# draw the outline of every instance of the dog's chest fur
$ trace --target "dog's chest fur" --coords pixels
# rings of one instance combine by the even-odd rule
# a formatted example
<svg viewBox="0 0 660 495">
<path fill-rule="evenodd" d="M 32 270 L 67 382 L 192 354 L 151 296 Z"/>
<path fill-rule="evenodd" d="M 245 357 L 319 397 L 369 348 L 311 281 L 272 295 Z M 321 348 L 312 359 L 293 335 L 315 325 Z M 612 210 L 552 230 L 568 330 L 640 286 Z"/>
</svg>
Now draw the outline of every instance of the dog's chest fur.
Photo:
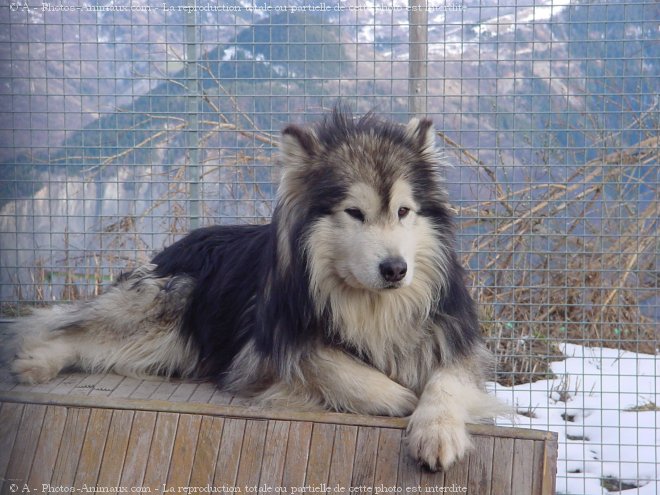
<svg viewBox="0 0 660 495">
<path fill-rule="evenodd" d="M 350 324 L 345 321 L 339 328 L 335 327 L 331 340 L 362 361 L 376 368 L 398 383 L 420 394 L 431 373 L 439 365 L 442 346 L 440 330 L 430 319 L 416 318 L 409 321 L 389 321 L 367 314 Z"/>
</svg>

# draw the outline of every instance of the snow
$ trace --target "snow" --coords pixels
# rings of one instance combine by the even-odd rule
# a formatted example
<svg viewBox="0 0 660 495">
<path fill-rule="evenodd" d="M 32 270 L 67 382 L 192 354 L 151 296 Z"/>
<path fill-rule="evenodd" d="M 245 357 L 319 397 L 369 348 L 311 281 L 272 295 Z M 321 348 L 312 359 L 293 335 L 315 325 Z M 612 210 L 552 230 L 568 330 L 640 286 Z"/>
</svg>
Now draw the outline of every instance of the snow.
<svg viewBox="0 0 660 495">
<path fill-rule="evenodd" d="M 608 478 L 632 487 L 620 493 L 648 495 L 660 493 L 660 411 L 648 406 L 660 404 L 660 365 L 658 356 L 601 348 L 591 348 L 565 343 L 561 347 L 566 359 L 552 363 L 553 379 L 509 387 L 494 385 L 496 395 L 510 404 L 518 411 L 529 415 L 516 414 L 514 420 L 499 420 L 497 424 L 554 431 L 558 433 L 559 447 L 557 481 L 557 493 L 570 494 L 604 494 L 611 493 L 601 486 L 601 480 Z"/>
<path fill-rule="evenodd" d="M 556 15 L 566 7 L 570 5 L 570 0 L 553 0 L 546 5 L 534 6 L 531 12 L 528 12 L 526 16 L 518 19 L 517 22 L 540 22 L 549 20 Z"/>
</svg>

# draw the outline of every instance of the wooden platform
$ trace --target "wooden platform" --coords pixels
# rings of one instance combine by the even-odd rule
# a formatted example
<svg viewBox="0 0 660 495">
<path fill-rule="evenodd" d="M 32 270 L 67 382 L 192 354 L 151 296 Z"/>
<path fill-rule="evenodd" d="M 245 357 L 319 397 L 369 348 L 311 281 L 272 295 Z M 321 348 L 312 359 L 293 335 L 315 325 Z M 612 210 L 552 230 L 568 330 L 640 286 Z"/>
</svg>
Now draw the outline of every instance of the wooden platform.
<svg viewBox="0 0 660 495">
<path fill-rule="evenodd" d="M 446 472 L 429 473 L 412 462 L 403 443 L 406 419 L 373 417 L 328 413 L 321 414 L 258 409 L 218 391 L 211 384 L 169 381 L 144 381 L 112 375 L 69 374 L 44 385 L 25 387 L 4 381 L 0 385 L 0 493 L 218 493 L 261 494 L 274 493 L 326 495 L 362 493 L 372 495 L 398 493 L 541 494 L 553 494 L 557 449 L 556 434 L 525 429 L 471 425 L 474 447 L 469 456 Z"/>
</svg>

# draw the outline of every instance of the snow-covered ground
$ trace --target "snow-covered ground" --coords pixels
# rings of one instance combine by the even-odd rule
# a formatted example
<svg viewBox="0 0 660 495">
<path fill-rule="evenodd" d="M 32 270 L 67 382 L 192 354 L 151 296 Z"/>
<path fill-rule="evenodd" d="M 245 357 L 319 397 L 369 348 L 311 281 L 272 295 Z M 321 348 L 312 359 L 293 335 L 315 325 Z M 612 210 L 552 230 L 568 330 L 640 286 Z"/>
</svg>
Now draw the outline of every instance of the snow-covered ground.
<svg viewBox="0 0 660 495">
<path fill-rule="evenodd" d="M 619 486 L 626 488 L 621 494 L 655 495 L 660 493 L 660 367 L 658 356 L 599 348 L 591 348 L 565 343 L 561 348 L 567 359 L 551 363 L 555 379 L 511 387 L 495 386 L 497 396 L 512 404 L 519 413 L 515 419 L 515 426 L 550 430 L 558 432 L 559 442 L 557 494 L 607 494 Z M 512 421 L 502 420 L 498 424 L 511 425 Z"/>
</svg>

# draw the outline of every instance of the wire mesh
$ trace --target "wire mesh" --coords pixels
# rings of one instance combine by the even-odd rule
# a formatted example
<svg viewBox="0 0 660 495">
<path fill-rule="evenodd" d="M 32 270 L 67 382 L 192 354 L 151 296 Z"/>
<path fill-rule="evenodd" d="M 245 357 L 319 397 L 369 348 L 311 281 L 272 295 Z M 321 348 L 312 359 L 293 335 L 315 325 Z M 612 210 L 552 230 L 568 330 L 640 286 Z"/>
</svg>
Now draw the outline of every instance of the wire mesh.
<svg viewBox="0 0 660 495">
<path fill-rule="evenodd" d="M 277 136 L 284 123 L 315 120 L 340 99 L 358 114 L 372 109 L 403 123 L 419 104 L 434 119 L 447 160 L 450 191 L 458 212 L 459 245 L 481 313 L 482 327 L 498 357 L 498 392 L 518 408 L 518 422 L 560 431 L 559 492 L 598 493 L 638 487 L 640 493 L 658 493 L 658 345 L 660 249 L 658 188 L 660 39 L 658 3 L 651 0 L 602 1 L 532 0 L 405 3 L 399 0 L 317 2 L 145 0 L 105 3 L 70 0 L 36 3 L 6 0 L 0 7 L 0 316 L 8 320 L 34 306 L 95 296 L 123 270 L 148 260 L 152 254 L 196 226 L 218 223 L 266 222 L 271 212 L 278 170 L 271 165 Z M 409 15 L 416 8 L 425 10 L 427 26 L 424 37 L 409 38 Z M 423 44 L 423 67 L 410 71 L 411 39 Z"/>
</svg>

